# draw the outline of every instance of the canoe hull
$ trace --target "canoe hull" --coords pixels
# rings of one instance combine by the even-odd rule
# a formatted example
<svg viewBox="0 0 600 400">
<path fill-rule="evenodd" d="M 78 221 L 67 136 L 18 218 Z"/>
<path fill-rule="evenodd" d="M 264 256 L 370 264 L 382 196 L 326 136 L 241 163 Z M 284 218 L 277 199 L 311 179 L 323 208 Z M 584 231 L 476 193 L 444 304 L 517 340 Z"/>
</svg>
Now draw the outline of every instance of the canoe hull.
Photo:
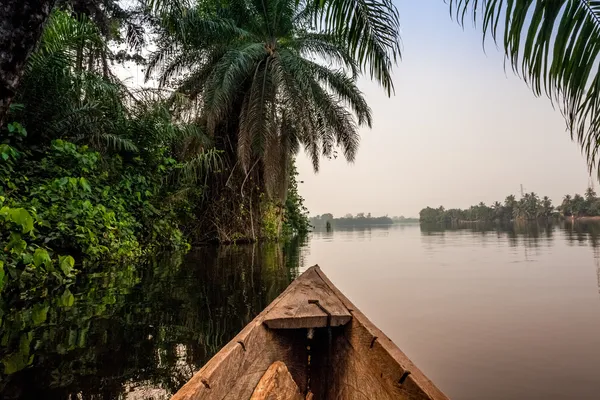
<svg viewBox="0 0 600 400">
<path fill-rule="evenodd" d="M 317 265 L 310 268 L 298 278 L 219 352 L 174 395 L 173 400 L 208 399 L 249 399 L 261 378 L 274 362 L 283 361 L 302 393 L 306 393 L 309 385 L 314 399 L 404 399 L 443 400 L 447 398 L 410 360 L 383 332 L 376 327 L 330 282 Z M 316 307 L 312 309 L 315 315 L 321 314 L 326 319 L 306 318 L 306 299 L 311 297 L 310 290 L 306 289 L 312 285 L 323 287 L 327 296 L 335 296 L 332 308 L 341 302 L 345 310 L 338 310 L 340 315 L 347 311 L 352 317 L 344 326 L 321 327 L 324 321 L 331 321 L 323 310 Z M 308 341 L 306 328 L 286 329 L 270 329 L 265 321 L 272 321 L 274 316 L 281 316 L 282 308 L 302 315 L 305 321 L 315 321 L 314 337 Z M 294 312 L 292 299 L 298 299 L 300 312 Z M 309 350 L 311 357 L 308 365 Z"/>
</svg>

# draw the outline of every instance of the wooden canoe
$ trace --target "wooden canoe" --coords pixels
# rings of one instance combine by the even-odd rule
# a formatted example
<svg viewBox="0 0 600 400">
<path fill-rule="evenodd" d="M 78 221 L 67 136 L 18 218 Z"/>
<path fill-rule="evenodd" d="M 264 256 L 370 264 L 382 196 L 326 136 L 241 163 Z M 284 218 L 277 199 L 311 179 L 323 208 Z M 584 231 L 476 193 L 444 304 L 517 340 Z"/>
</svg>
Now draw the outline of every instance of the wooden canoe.
<svg viewBox="0 0 600 400">
<path fill-rule="evenodd" d="M 387 336 L 370 322 L 330 281 L 318 266 L 312 266 L 300 276 L 203 367 L 173 396 L 172 400 L 213 399 L 251 400 L 260 399 L 347 399 L 351 400 L 382 399 L 426 399 L 441 400 L 447 398 L 408 358 Z"/>
</svg>

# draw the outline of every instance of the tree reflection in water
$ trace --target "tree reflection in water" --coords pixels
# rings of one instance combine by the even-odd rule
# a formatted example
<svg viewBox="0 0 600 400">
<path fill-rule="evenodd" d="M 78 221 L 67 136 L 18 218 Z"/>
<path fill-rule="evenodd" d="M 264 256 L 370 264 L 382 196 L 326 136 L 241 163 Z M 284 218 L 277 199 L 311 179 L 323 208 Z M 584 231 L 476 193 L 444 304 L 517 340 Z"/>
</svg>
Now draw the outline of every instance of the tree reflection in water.
<svg viewBox="0 0 600 400">
<path fill-rule="evenodd" d="M 8 399 L 64 399 L 167 398 L 186 382 L 201 366 L 283 290 L 299 274 L 299 241 L 284 245 L 268 244 L 249 246 L 207 247 L 194 250 L 185 256 L 165 254 L 139 267 L 116 266 L 79 276 L 78 281 L 70 290 L 74 296 L 73 306 L 50 300 L 15 300 L 10 304 L 11 310 L 22 310 L 5 315 L 0 333 L 3 345 L 0 351 L 4 373 L 0 377 L 0 397 Z M 9 374 L 13 360 L 24 360 L 15 373 Z M 38 309 L 46 310 L 46 318 L 31 318 Z"/>
<path fill-rule="evenodd" d="M 448 225 L 428 224 L 424 223 L 420 225 L 421 235 L 425 237 L 433 237 L 437 240 L 443 240 L 444 232 L 449 231 L 462 231 L 471 233 L 477 233 L 483 237 L 494 231 L 498 238 L 506 236 L 511 247 L 523 246 L 526 252 L 525 256 L 527 257 L 527 249 L 539 247 L 541 237 L 545 243 L 551 243 L 554 239 L 554 234 L 557 229 L 563 232 L 569 246 L 577 245 L 588 246 L 592 248 L 597 275 L 599 293 L 600 291 L 600 221 L 582 221 L 566 219 L 558 223 L 546 222 L 540 223 L 536 222 L 496 223 L 475 223 L 471 222 Z"/>
</svg>

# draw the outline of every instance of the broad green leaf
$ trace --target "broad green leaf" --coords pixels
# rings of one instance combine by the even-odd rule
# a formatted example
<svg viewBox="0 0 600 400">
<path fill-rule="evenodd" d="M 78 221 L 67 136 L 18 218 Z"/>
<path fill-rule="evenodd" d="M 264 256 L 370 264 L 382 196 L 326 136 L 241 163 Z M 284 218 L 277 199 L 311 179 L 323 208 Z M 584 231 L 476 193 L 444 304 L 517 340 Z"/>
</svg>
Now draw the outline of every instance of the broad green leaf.
<svg viewBox="0 0 600 400">
<path fill-rule="evenodd" d="M 59 299 L 59 305 L 65 307 L 71 307 L 74 303 L 74 297 L 72 293 L 71 293 L 69 289 L 65 289 L 65 290 Z"/>
<path fill-rule="evenodd" d="M 41 324 L 46 321 L 47 317 L 47 313 L 49 309 L 49 306 L 44 304 L 39 304 L 35 306 L 34 305 L 31 316 L 34 326 L 36 326 Z"/>
<path fill-rule="evenodd" d="M 69 256 L 59 256 L 59 265 L 61 269 L 66 276 L 70 276 L 73 268 L 74 266 L 74 261 L 73 257 Z"/>
<path fill-rule="evenodd" d="M 22 232 L 27 233 L 33 230 L 33 219 L 29 212 L 23 208 L 17 208 L 15 209 L 10 209 L 10 216 L 12 221 L 22 227 Z"/>
<path fill-rule="evenodd" d="M 51 260 L 49 254 L 45 249 L 41 248 L 37 248 L 34 253 L 33 259 L 34 263 L 35 266 L 38 267 L 42 265 L 48 266 L 51 264 Z"/>
<path fill-rule="evenodd" d="M 30 264 L 34 263 L 33 256 L 31 253 L 25 253 L 23 254 L 22 255 L 22 262 L 27 265 Z"/>
<path fill-rule="evenodd" d="M 81 186 L 85 191 L 90 192 L 91 192 L 91 187 L 88 182 L 85 178 L 81 177 L 80 179 L 79 177 L 79 182 Z"/>
</svg>

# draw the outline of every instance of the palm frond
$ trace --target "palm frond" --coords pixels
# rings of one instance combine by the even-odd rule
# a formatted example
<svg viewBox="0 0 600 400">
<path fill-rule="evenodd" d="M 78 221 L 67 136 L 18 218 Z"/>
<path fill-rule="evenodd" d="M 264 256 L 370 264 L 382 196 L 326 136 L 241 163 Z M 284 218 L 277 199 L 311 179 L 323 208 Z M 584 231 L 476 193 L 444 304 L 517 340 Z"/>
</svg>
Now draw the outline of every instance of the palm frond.
<svg viewBox="0 0 600 400">
<path fill-rule="evenodd" d="M 209 131 L 212 131 L 217 124 L 229 111 L 234 101 L 240 95 L 240 89 L 245 81 L 253 74 L 259 61 L 266 57 L 264 45 L 260 43 L 250 43 L 238 48 L 232 49 L 226 53 L 216 65 L 212 74 L 207 80 L 207 85 L 205 95 L 205 110 Z"/>
<path fill-rule="evenodd" d="M 348 105 L 357 115 L 359 124 L 365 124 L 370 128 L 372 125 L 372 112 L 363 95 L 356 85 L 355 80 L 347 76 L 343 71 L 337 70 L 332 70 L 312 61 L 306 60 L 300 60 L 315 78 L 319 81 L 323 82 L 331 91 Z"/>
<path fill-rule="evenodd" d="M 40 42 L 41 46 L 37 53 L 40 55 L 45 55 L 60 52 L 74 59 L 77 52 L 87 51 L 88 53 L 105 52 L 107 49 L 104 38 L 96 25 L 85 16 L 80 16 L 77 20 L 64 11 L 56 10 L 51 15 L 44 31 Z"/>
<path fill-rule="evenodd" d="M 132 140 L 120 136 L 115 134 L 105 133 L 101 133 L 92 139 L 96 143 L 96 147 L 104 147 L 110 150 L 119 151 L 138 152 L 138 147 L 134 144 Z"/>
<path fill-rule="evenodd" d="M 325 27 L 342 38 L 348 45 L 350 52 L 361 67 L 369 73 L 371 79 L 376 79 L 390 96 L 394 90 L 394 86 L 392 78 L 392 67 L 401 58 L 400 39 L 400 28 L 398 11 L 391 0 L 313 0 L 321 5 L 320 21 Z"/>
<path fill-rule="evenodd" d="M 338 66 L 347 68 L 351 71 L 353 79 L 356 79 L 359 73 L 359 67 L 356 61 L 348 51 L 345 45 L 341 42 L 340 38 L 336 35 L 325 33 L 308 33 L 298 38 L 294 43 L 302 55 L 315 55 L 321 58 L 327 62 L 332 62 Z"/>
<path fill-rule="evenodd" d="M 515 72 L 524 78 L 536 95 L 546 94 L 558 105 L 565 118 L 573 139 L 579 143 L 587 159 L 590 172 L 598 166 L 598 148 L 600 141 L 600 1 L 588 0 L 557 0 L 553 1 L 531 0 L 448 0 L 451 13 L 462 25 L 470 15 L 474 23 L 481 23 L 485 38 L 490 34 L 495 42 L 502 42 L 506 57 Z"/>
<path fill-rule="evenodd" d="M 189 184 L 194 184 L 203 181 L 209 173 L 215 173 L 223 169 L 223 162 L 220 151 L 215 149 L 209 149 L 197 154 L 192 158 L 184 163 L 174 173 L 174 178 L 181 182 Z"/>
</svg>

